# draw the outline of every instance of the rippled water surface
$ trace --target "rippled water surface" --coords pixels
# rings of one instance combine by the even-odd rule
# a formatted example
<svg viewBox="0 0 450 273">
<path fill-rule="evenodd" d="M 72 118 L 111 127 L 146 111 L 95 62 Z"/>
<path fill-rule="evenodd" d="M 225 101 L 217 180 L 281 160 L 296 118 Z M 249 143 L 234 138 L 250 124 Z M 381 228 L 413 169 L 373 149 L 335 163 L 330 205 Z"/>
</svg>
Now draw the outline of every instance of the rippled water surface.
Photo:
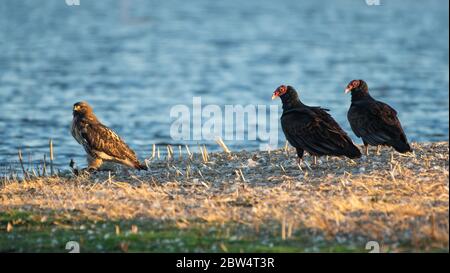
<svg viewBox="0 0 450 273">
<path fill-rule="evenodd" d="M 364 78 L 371 88 L 373 96 L 390 104 L 396 109 L 411 141 L 429 141 L 448 140 L 449 80 L 448 1 L 405 1 L 381 0 L 381 6 L 368 6 L 364 0 L 274 1 L 247 0 L 243 1 L 106 0 L 92 1 L 82 0 L 79 7 L 68 7 L 63 0 L 1 0 L 0 5 L 0 162 L 14 161 L 19 148 L 39 159 L 48 149 L 48 138 L 54 138 L 57 163 L 65 166 L 71 157 L 80 161 L 84 152 L 69 133 L 72 103 L 81 100 L 89 101 L 102 121 L 123 136 L 141 157 L 149 156 L 152 143 L 176 143 L 169 136 L 172 119 L 168 116 L 172 105 L 191 104 L 193 96 L 201 96 L 203 103 L 223 106 L 227 104 L 280 104 L 270 100 L 272 91 L 283 82 L 295 86 L 306 104 L 326 106 L 346 130 L 350 129 L 345 116 L 351 99 L 342 93 L 346 85 L 353 78 Z M 257 149 L 260 143 L 256 141 L 228 142 L 232 149 Z M 280 130 L 280 143 L 285 139 Z"/>
</svg>

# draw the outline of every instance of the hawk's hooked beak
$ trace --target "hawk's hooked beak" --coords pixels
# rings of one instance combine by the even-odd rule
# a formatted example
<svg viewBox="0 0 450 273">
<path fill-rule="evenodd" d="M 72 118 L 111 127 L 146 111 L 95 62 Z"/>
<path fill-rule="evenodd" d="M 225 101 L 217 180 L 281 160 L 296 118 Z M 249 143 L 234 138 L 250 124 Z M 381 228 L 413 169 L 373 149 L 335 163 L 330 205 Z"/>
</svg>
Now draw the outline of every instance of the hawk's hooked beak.
<svg viewBox="0 0 450 273">
<path fill-rule="evenodd" d="M 350 88 L 346 88 L 345 90 L 345 94 L 347 94 L 351 92 L 353 90 Z"/>
<path fill-rule="evenodd" d="M 73 107 L 73 111 L 79 111 L 80 110 L 80 106 L 78 105 L 76 105 Z"/>
</svg>

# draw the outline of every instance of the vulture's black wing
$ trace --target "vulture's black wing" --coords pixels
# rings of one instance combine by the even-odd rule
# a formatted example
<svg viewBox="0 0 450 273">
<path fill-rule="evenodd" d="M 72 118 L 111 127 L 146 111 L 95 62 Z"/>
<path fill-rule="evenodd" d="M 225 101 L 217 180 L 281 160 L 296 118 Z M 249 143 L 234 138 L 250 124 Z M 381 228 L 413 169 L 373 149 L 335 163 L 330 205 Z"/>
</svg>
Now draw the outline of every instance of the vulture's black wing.
<svg viewBox="0 0 450 273">
<path fill-rule="evenodd" d="M 407 139 L 397 115 L 397 113 L 393 108 L 386 104 L 375 100 L 353 102 L 348 113 L 348 119 L 352 129 L 357 136 L 362 138 L 367 143 L 371 145 L 390 145 L 400 152 L 410 151 L 411 149 L 408 143 Z"/>
<path fill-rule="evenodd" d="M 352 158 L 356 158 L 361 156 L 359 149 L 354 145 L 348 136 L 331 116 L 323 109 L 319 107 L 304 107 L 297 108 L 284 112 L 281 118 L 282 129 L 287 139 L 294 147 L 303 149 L 314 155 L 333 155 L 340 156 L 344 155 Z"/>
</svg>

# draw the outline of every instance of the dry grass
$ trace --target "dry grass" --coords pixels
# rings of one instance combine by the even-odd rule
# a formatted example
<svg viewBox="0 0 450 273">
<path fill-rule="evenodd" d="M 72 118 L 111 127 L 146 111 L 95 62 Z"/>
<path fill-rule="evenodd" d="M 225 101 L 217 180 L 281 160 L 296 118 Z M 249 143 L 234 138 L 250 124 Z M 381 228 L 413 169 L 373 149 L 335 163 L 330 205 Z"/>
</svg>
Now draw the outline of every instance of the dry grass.
<svg viewBox="0 0 450 273">
<path fill-rule="evenodd" d="M 27 181 L 5 180 L 0 187 L 0 212 L 16 210 L 42 214 L 55 213 L 66 219 L 80 218 L 90 220 L 155 219 L 175 221 L 180 229 L 187 228 L 192 222 L 221 223 L 236 223 L 252 228 L 257 232 L 262 227 L 273 229 L 274 235 L 288 241 L 300 230 L 310 230 L 314 236 L 346 245 L 362 245 L 369 240 L 379 241 L 385 251 L 427 251 L 435 249 L 448 250 L 449 230 L 449 147 L 446 143 L 413 144 L 415 154 L 401 155 L 383 147 L 381 156 L 373 155 L 355 161 L 336 158 L 322 158 L 317 166 L 311 166 L 311 170 L 296 165 L 293 149 L 268 152 L 208 153 L 205 148 L 201 155 L 195 154 L 190 158 L 181 158 L 173 156 L 168 161 L 156 160 L 149 163 L 150 171 L 141 173 L 124 171 L 113 174 L 102 172 L 86 177 L 75 177 L 36 179 Z"/>
</svg>

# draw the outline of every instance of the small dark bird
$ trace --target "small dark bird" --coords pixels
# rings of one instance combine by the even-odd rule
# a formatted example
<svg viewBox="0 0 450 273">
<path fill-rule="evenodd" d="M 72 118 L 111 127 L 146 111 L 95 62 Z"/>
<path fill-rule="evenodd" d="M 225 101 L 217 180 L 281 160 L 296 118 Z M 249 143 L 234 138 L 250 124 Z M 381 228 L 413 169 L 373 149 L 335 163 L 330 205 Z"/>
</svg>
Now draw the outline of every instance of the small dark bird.
<svg viewBox="0 0 450 273">
<path fill-rule="evenodd" d="M 101 123 L 94 114 L 91 106 L 85 102 L 79 102 L 74 104 L 73 109 L 73 118 L 71 132 L 73 136 L 84 148 L 87 154 L 88 160 L 88 171 L 93 171 L 98 170 L 104 161 L 117 163 L 140 170 L 147 170 L 146 165 L 140 163 L 134 151 L 113 131 Z"/>
<path fill-rule="evenodd" d="M 412 152 L 412 151 L 397 115 L 397 112 L 390 106 L 371 97 L 369 93 L 368 86 L 366 82 L 362 80 L 352 80 L 347 87 L 344 93 L 352 93 L 351 105 L 347 116 L 352 129 L 355 134 L 362 139 L 365 146 L 365 154 L 368 155 L 368 145 L 377 146 L 377 154 L 379 151 L 379 145 L 391 146 L 397 151 L 401 153 Z"/>
<path fill-rule="evenodd" d="M 283 105 L 283 113 L 281 117 L 281 123 L 283 131 L 289 143 L 296 148 L 299 162 L 301 162 L 305 151 L 314 156 L 321 156 L 325 155 L 338 156 L 345 156 L 353 159 L 361 157 L 361 151 L 355 146 L 350 138 L 332 117 L 327 113 L 328 109 L 324 109 L 320 107 L 311 107 L 306 105 L 301 102 L 295 89 L 290 86 L 281 85 L 274 92 L 272 99 L 281 98 Z"/>
</svg>

